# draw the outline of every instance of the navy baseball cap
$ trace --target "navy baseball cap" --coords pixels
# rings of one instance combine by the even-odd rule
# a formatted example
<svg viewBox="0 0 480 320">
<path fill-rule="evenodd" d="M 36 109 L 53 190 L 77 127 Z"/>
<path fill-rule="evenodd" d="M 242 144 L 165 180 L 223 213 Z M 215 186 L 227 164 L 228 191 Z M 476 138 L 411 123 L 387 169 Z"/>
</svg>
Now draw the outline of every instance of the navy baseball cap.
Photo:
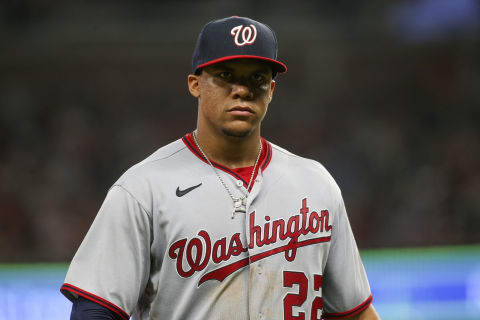
<svg viewBox="0 0 480 320">
<path fill-rule="evenodd" d="M 274 75 L 279 72 L 286 72 L 287 68 L 285 64 L 277 60 L 277 40 L 274 32 L 269 26 L 249 18 L 245 17 L 232 16 L 227 18 L 211 21 L 204 26 L 198 37 L 192 59 L 192 70 L 194 74 L 201 68 L 223 61 L 244 58 L 250 58 L 262 60 L 270 63 Z"/>
</svg>

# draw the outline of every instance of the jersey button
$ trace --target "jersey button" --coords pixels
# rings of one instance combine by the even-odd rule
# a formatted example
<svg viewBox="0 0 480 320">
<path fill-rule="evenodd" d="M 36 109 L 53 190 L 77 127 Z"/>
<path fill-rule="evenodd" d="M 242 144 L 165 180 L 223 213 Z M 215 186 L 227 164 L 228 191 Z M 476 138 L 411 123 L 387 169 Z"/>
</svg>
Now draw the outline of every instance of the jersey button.
<svg viewBox="0 0 480 320">
<path fill-rule="evenodd" d="M 237 180 L 236 183 L 237 187 L 242 187 L 243 186 L 243 182 L 241 180 Z"/>
<path fill-rule="evenodd" d="M 258 318 L 259 319 L 264 319 L 264 317 L 263 313 L 259 313 Z"/>
</svg>

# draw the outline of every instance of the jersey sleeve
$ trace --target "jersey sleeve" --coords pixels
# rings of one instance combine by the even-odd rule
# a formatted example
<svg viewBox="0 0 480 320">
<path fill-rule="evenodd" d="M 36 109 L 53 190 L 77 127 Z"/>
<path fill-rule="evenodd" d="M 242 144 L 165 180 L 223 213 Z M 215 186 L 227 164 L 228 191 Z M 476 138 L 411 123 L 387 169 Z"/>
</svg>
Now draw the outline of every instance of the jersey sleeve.
<svg viewBox="0 0 480 320">
<path fill-rule="evenodd" d="M 151 219 L 149 214 L 140 204 L 124 187 L 115 185 L 109 191 L 93 223 L 70 264 L 61 292 L 68 298 L 72 300 L 80 296 L 95 302 L 113 311 L 124 319 L 129 319 L 129 315 L 133 312 L 147 284 L 150 270 Z"/>
<path fill-rule="evenodd" d="M 366 274 L 354 237 L 346 212 L 344 203 L 341 197 L 333 226 L 332 233 L 332 241 L 324 273 L 322 294 L 324 305 L 324 317 L 327 319 L 350 317 L 357 314 L 367 308 L 372 301 L 372 297 L 368 280 Z"/>
<path fill-rule="evenodd" d="M 90 300 L 80 297 L 73 302 L 70 320 L 82 320 L 86 319 L 93 320 L 120 320 L 122 319 L 119 315 L 108 309 Z"/>
</svg>

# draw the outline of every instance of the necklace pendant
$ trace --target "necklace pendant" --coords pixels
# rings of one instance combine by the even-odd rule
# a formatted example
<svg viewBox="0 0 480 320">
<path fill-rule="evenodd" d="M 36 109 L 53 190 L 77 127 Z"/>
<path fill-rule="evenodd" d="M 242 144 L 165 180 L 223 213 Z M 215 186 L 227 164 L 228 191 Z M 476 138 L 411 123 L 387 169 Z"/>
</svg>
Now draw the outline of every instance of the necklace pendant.
<svg viewBox="0 0 480 320">
<path fill-rule="evenodd" d="M 231 219 L 234 219 L 236 213 L 246 213 L 246 212 L 245 208 L 241 207 L 237 208 L 235 208 L 233 209 Z"/>
<path fill-rule="evenodd" d="M 240 207 L 244 204 L 243 203 L 242 199 L 235 199 L 234 204 L 234 206 L 235 210 L 233 211 L 237 211 L 238 208 L 242 208 Z"/>
<path fill-rule="evenodd" d="M 244 198 L 236 198 L 234 201 L 234 207 L 231 218 L 234 219 L 236 213 L 245 213 L 246 211 L 246 202 Z"/>
</svg>

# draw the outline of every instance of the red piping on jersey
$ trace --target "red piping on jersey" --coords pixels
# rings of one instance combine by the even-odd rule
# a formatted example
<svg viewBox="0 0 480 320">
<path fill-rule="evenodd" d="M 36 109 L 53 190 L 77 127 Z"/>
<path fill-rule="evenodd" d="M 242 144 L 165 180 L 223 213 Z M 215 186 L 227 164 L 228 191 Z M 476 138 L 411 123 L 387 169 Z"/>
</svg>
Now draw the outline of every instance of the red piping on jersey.
<svg viewBox="0 0 480 320">
<path fill-rule="evenodd" d="M 193 141 L 192 142 L 191 134 L 188 134 L 182 138 L 183 141 L 190 150 L 193 153 L 200 159 L 204 162 L 208 164 L 208 162 L 204 156 L 202 154 L 196 147 Z M 212 165 L 217 168 L 225 172 L 230 174 L 236 178 L 236 179 L 240 180 L 244 183 L 245 187 L 248 183 L 240 176 L 233 171 L 228 168 L 221 165 L 213 161 L 212 160 Z"/>
<path fill-rule="evenodd" d="M 267 147 L 267 154 L 264 160 L 262 165 L 261 166 L 262 172 L 264 171 L 269 164 L 271 160 L 272 156 L 272 148 L 269 142 L 266 143 Z"/>
<path fill-rule="evenodd" d="M 268 166 L 271 160 L 272 156 L 272 148 L 269 142 L 261 137 L 262 149 L 262 153 L 259 160 L 259 165 L 254 174 L 253 179 L 255 179 L 258 173 L 259 168 L 263 173 Z M 208 164 L 207 160 L 196 146 L 193 138 L 192 133 L 188 133 L 181 139 L 184 143 L 192 153 L 198 157 L 199 159 Z M 237 179 L 243 182 L 245 188 L 249 183 L 233 170 L 227 167 L 213 161 L 211 161 L 214 167 L 223 171 L 231 175 Z M 253 181 L 248 192 L 252 189 L 254 183 Z"/>
<path fill-rule="evenodd" d="M 324 319 L 341 319 L 346 317 L 350 317 L 358 314 L 364 310 L 372 303 L 373 299 L 373 297 L 371 293 L 370 296 L 362 303 L 358 306 L 348 311 L 340 313 L 325 313 L 324 315 Z"/>
<path fill-rule="evenodd" d="M 68 291 L 74 293 L 98 304 L 114 312 L 119 315 L 123 319 L 127 320 L 131 317 L 120 308 L 114 304 L 100 297 L 67 283 L 64 283 L 60 290 L 65 296 L 65 291 Z M 68 296 L 66 297 L 71 299 Z"/>
</svg>

